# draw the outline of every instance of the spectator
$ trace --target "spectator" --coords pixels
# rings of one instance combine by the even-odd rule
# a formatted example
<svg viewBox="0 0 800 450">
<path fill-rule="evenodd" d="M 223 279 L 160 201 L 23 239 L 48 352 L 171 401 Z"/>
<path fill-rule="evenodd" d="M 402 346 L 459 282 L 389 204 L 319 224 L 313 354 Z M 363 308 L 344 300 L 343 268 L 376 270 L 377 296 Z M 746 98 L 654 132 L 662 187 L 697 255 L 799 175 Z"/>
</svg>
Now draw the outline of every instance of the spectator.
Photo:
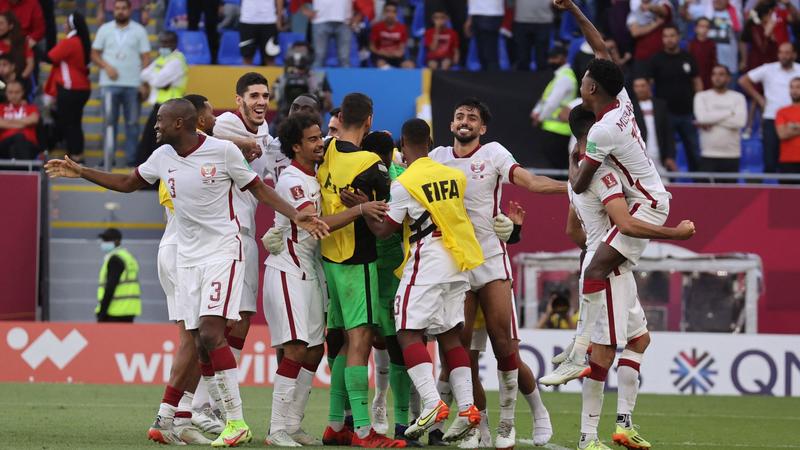
<svg viewBox="0 0 800 450">
<path fill-rule="evenodd" d="M 272 66 L 273 56 L 267 54 L 266 47 L 271 40 L 273 45 L 277 44 L 278 32 L 283 29 L 283 0 L 241 0 L 241 12 L 239 21 L 240 41 L 240 50 L 245 64 L 252 65 L 256 51 L 261 53 L 263 64 Z"/>
<path fill-rule="evenodd" d="M 778 62 L 761 65 L 739 78 L 739 83 L 745 93 L 753 99 L 763 111 L 762 122 L 764 173 L 774 173 L 778 170 L 779 150 L 779 141 L 776 133 L 775 122 L 776 114 L 779 109 L 790 104 L 789 85 L 791 80 L 800 76 L 800 64 L 795 62 L 797 55 L 794 45 L 790 41 L 780 45 L 778 51 Z M 763 95 L 756 90 L 754 83 L 761 83 L 764 91 Z"/>
<path fill-rule="evenodd" d="M 10 55 L 6 54 L 2 54 L 0 57 L 0 80 L 6 85 L 12 81 L 19 80 L 15 64 Z M 0 90 L 0 103 L 6 102 L 5 91 L 5 85 Z"/>
<path fill-rule="evenodd" d="M 708 16 L 711 20 L 711 27 L 707 36 L 716 44 L 717 63 L 726 65 L 729 69 L 731 73 L 737 73 L 745 70 L 744 64 L 745 58 L 739 58 L 739 36 L 742 31 L 742 19 L 740 11 L 736 8 L 727 0 L 712 0 L 712 7 L 708 12 Z M 741 59 L 743 66 L 738 65 Z"/>
<path fill-rule="evenodd" d="M 778 110 L 776 114 L 775 124 L 777 134 L 780 140 L 780 145 L 779 168 L 781 173 L 800 173 L 800 78 L 796 77 L 791 80 L 789 90 L 792 103 Z M 795 181 L 791 183 L 799 183 Z"/>
<path fill-rule="evenodd" d="M 96 15 L 96 21 L 101 24 L 110 21 L 114 19 L 114 8 L 115 0 L 98 0 L 98 5 Z M 146 25 L 149 21 L 149 15 L 145 6 L 147 0 L 131 0 L 131 19 L 136 22 Z"/>
<path fill-rule="evenodd" d="M 44 37 L 45 31 L 45 22 L 41 6 L 38 0 L 0 0 L 0 13 L 12 12 L 16 18 L 21 33 L 27 40 L 28 46 L 32 47 Z"/>
<path fill-rule="evenodd" d="M 499 61 L 498 46 L 501 26 L 505 12 L 503 0 L 468 0 L 468 18 L 465 24 L 465 33 L 467 37 L 475 36 L 479 60 L 483 70 L 499 70 Z"/>
<path fill-rule="evenodd" d="M 777 51 L 778 45 L 775 39 L 775 27 L 776 23 L 772 16 L 776 6 L 773 0 L 768 1 L 757 5 L 751 13 L 742 34 L 743 48 L 750 47 L 746 54 L 746 70 L 749 71 L 764 64 L 775 62 L 777 58 Z M 745 139 L 749 138 L 756 115 L 757 102 L 750 102 L 746 127 L 742 134 Z M 763 88 L 757 87 L 759 93 L 763 95 Z"/>
<path fill-rule="evenodd" d="M 95 314 L 98 322 L 133 322 L 136 316 L 141 315 L 141 289 L 138 277 L 139 265 L 135 257 L 126 249 L 121 246 L 122 235 L 118 229 L 109 228 L 99 235 L 101 242 L 100 247 L 105 254 L 99 274 L 97 296 L 98 304 L 95 309 Z"/>
<path fill-rule="evenodd" d="M 575 75 L 567 60 L 567 48 L 560 42 L 554 45 L 549 54 L 548 61 L 550 68 L 555 70 L 554 77 L 545 88 L 541 98 L 532 111 L 531 116 L 533 127 L 541 127 L 543 137 L 540 148 L 542 149 L 551 168 L 564 169 L 568 168 L 568 144 L 571 134 L 568 121 L 564 120 L 560 111 L 576 98 L 578 85 Z"/>
<path fill-rule="evenodd" d="M 20 25 L 16 18 L 12 12 L 8 11 L 0 14 L 0 55 L 8 54 L 12 59 L 17 70 L 17 75 L 22 79 L 28 79 L 31 75 L 34 69 L 34 57 L 32 47 L 26 44 L 26 40 L 21 31 Z"/>
<path fill-rule="evenodd" d="M 204 21 L 205 31 L 208 41 L 212 60 L 212 64 L 216 64 L 219 44 L 219 33 L 218 28 L 220 0 L 188 0 L 187 5 L 188 29 L 194 31 L 199 30 L 199 24 L 202 15 Z"/>
<path fill-rule="evenodd" d="M 697 20 L 695 26 L 695 37 L 689 42 L 688 51 L 695 61 L 698 67 L 698 72 L 703 84 L 704 89 L 711 89 L 711 74 L 712 68 L 717 64 L 716 55 L 716 44 L 708 38 L 711 23 L 709 19 L 704 17 Z"/>
<path fill-rule="evenodd" d="M 750 13 L 752 18 L 752 12 L 758 9 L 759 6 L 765 5 L 768 9 L 772 10 L 770 20 L 774 25 L 774 37 L 777 45 L 791 41 L 791 29 L 800 19 L 800 0 L 748 0 L 745 5 L 744 9 L 745 13 Z"/>
<path fill-rule="evenodd" d="M 0 119 L 0 159 L 34 159 L 39 152 L 37 133 L 37 127 L 40 116 L 38 108 L 34 105 L 26 103 L 23 84 L 16 80 L 10 82 L 6 87 L 7 102 L 0 104 L 2 115 Z"/>
<path fill-rule="evenodd" d="M 635 40 L 633 57 L 636 71 L 642 70 L 643 64 L 654 55 L 663 50 L 662 32 L 666 24 L 671 23 L 672 13 L 672 8 L 669 0 L 642 0 L 638 9 L 632 9 L 627 19 L 627 24 L 631 35 Z"/>
<path fill-rule="evenodd" d="M 396 2 L 389 0 L 384 4 L 382 14 L 382 20 L 373 25 L 370 34 L 369 47 L 373 64 L 379 68 L 400 67 L 409 68 L 413 68 L 414 64 L 406 58 L 406 45 L 408 38 L 408 32 L 406 26 L 397 20 L 398 6 Z"/>
<path fill-rule="evenodd" d="M 89 31 L 85 20 L 82 14 L 76 12 L 68 16 L 65 25 L 67 36 L 48 52 L 47 56 L 52 65 L 50 76 L 45 86 L 45 93 L 56 99 L 55 127 L 58 138 L 65 140 L 67 153 L 75 162 L 83 162 L 84 136 L 82 126 L 83 110 L 90 96 L 91 90 L 88 65 L 91 61 L 91 45 Z"/>
<path fill-rule="evenodd" d="M 327 54 L 328 42 L 331 38 L 335 39 L 339 63 L 340 67 L 350 67 L 350 52 L 353 33 L 350 27 L 350 23 L 353 17 L 353 6 L 351 0 L 313 0 L 312 31 L 315 57 L 314 62 L 314 67 L 323 67 Z"/>
<path fill-rule="evenodd" d="M 667 104 L 663 99 L 652 97 L 652 87 L 649 80 L 644 77 L 633 79 L 633 90 L 637 101 L 633 101 L 634 114 L 642 139 L 646 145 L 646 151 L 648 156 L 653 162 L 660 174 L 666 171 L 677 171 L 677 165 L 675 161 L 675 146 L 673 126 L 671 122 Z"/>
<path fill-rule="evenodd" d="M 517 58 L 516 65 L 517 70 L 530 70 L 532 49 L 535 53 L 536 70 L 541 70 L 545 68 L 547 63 L 547 53 L 550 46 L 550 41 L 553 30 L 554 13 L 551 0 L 515 0 L 514 19 L 512 29 Z"/>
<path fill-rule="evenodd" d="M 117 123 L 121 109 L 125 116 L 125 136 L 138 138 L 140 130 L 139 123 L 140 109 L 139 88 L 141 84 L 141 70 L 149 64 L 150 45 L 147 33 L 143 26 L 130 20 L 130 0 L 115 0 L 114 21 L 105 23 L 98 29 L 92 47 L 92 62 L 101 69 L 99 84 L 101 88 L 104 122 L 104 167 L 109 170 L 114 159 L 116 147 Z M 136 138 L 127 138 L 124 145 L 126 162 L 130 167 L 136 163 Z"/>
<path fill-rule="evenodd" d="M 569 290 L 561 290 L 553 291 L 547 304 L 545 312 L 541 316 L 537 328 L 544 329 L 572 329 L 577 326 L 570 312 Z"/>
<path fill-rule="evenodd" d="M 701 153 L 702 157 L 701 165 L 702 171 L 713 172 L 738 172 L 741 153 L 740 130 L 745 125 L 747 117 L 746 100 L 741 93 L 728 89 L 731 79 L 730 72 L 726 65 L 718 64 L 712 70 L 712 82 L 713 88 L 696 94 L 694 98 L 694 111 L 700 135 Z M 732 182 L 736 180 L 722 180 Z"/>
<path fill-rule="evenodd" d="M 426 27 L 430 28 L 434 25 L 432 19 L 432 13 L 439 11 L 445 11 L 450 20 L 450 24 L 453 30 L 458 34 L 459 40 L 459 50 L 458 54 L 460 58 L 458 61 L 454 61 L 454 64 L 465 66 L 469 42 L 468 34 L 466 29 L 467 13 L 468 9 L 467 4 L 464 0 L 424 0 L 424 10 L 426 14 Z"/>
<path fill-rule="evenodd" d="M 447 13 L 443 11 L 437 11 L 432 14 L 433 22 L 433 27 L 426 30 L 424 37 L 423 44 L 426 49 L 426 66 L 431 69 L 436 70 L 436 69 L 449 70 L 453 65 L 457 64 L 460 58 L 460 43 L 458 33 L 447 25 L 448 19 Z"/>
<path fill-rule="evenodd" d="M 594 57 L 594 53 L 591 47 L 587 42 L 583 42 L 579 48 L 573 59 L 572 66 L 578 80 L 582 79 L 586 71 L 589 64 Z M 612 59 L 622 70 L 627 83 L 629 80 L 630 73 L 628 62 L 632 59 L 632 54 L 628 52 L 621 54 L 614 39 L 606 38 L 604 43 Z"/>
<path fill-rule="evenodd" d="M 634 41 L 627 24 L 627 19 L 631 10 L 630 2 L 626 0 L 611 0 L 610 8 L 607 9 L 608 34 L 607 38 L 612 39 L 617 44 L 620 55 L 631 54 L 634 50 Z"/>
<path fill-rule="evenodd" d="M 322 112 L 329 111 L 332 106 L 332 91 L 324 70 L 311 70 L 311 51 L 306 42 L 295 42 L 286 54 L 284 72 L 274 83 L 272 93 L 278 107 L 278 113 L 272 125 L 273 129 L 277 128 L 281 121 L 288 116 L 290 108 L 296 98 L 302 94 L 312 94 L 320 101 Z"/>
<path fill-rule="evenodd" d="M 220 33 L 225 29 L 235 30 L 239 29 L 239 21 L 241 10 L 241 5 L 240 0 L 224 0 L 222 7 L 222 16 L 217 28 Z"/>
<path fill-rule="evenodd" d="M 698 139 L 693 117 L 693 98 L 695 93 L 703 90 L 695 61 L 690 54 L 679 47 L 680 35 L 677 28 L 673 25 L 668 25 L 663 28 L 663 50 L 654 55 L 650 63 L 650 77 L 655 83 L 655 96 L 666 101 L 673 127 L 681 139 L 690 171 L 695 171 L 699 169 L 698 159 L 699 155 Z"/>
<path fill-rule="evenodd" d="M 312 0 L 290 0 L 289 5 L 290 22 L 291 32 L 300 34 L 307 37 L 310 17 L 313 15 Z"/>
<path fill-rule="evenodd" d="M 159 56 L 146 68 L 142 72 L 141 77 L 142 81 L 141 96 L 154 105 L 143 132 L 139 144 L 137 156 L 137 163 L 143 163 L 157 147 L 156 136 L 154 128 L 159 107 L 169 100 L 184 97 L 186 88 L 188 71 L 188 66 L 185 58 L 181 51 L 177 49 L 178 45 L 178 36 L 173 31 L 165 31 L 159 34 Z"/>
</svg>

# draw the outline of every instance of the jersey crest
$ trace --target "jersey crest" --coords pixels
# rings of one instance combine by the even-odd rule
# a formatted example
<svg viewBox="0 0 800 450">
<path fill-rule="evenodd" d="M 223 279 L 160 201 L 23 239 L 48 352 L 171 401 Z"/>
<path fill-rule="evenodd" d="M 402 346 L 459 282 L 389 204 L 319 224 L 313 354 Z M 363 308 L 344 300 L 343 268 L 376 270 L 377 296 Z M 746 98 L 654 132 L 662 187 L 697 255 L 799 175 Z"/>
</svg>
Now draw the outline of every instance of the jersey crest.
<svg viewBox="0 0 800 450">
<path fill-rule="evenodd" d="M 611 188 L 617 185 L 617 181 L 615 176 L 611 173 L 608 174 L 602 177 L 603 182 L 607 188 Z"/>
<path fill-rule="evenodd" d="M 212 163 L 204 163 L 200 169 L 200 173 L 203 178 L 203 183 L 206 184 L 212 183 L 214 182 L 213 178 L 217 172 L 216 165 Z"/>
<path fill-rule="evenodd" d="M 294 199 L 295 200 L 299 200 L 305 197 L 305 195 L 301 186 L 297 185 L 290 188 L 290 191 Z"/>
</svg>

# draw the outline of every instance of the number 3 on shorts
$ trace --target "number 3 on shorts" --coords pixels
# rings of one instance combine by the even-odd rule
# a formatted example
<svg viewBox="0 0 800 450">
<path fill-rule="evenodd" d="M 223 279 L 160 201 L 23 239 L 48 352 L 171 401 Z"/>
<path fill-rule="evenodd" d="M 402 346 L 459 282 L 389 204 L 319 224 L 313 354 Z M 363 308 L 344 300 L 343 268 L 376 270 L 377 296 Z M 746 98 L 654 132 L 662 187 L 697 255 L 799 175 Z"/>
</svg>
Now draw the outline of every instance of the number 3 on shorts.
<svg viewBox="0 0 800 450">
<path fill-rule="evenodd" d="M 210 301 L 215 302 L 220 300 L 221 298 L 221 282 L 217 281 L 215 281 L 211 283 L 212 290 L 213 289 L 214 290 L 210 297 Z"/>
<path fill-rule="evenodd" d="M 393 310 L 394 315 L 398 315 L 400 311 L 400 307 L 401 297 L 400 295 L 396 295 L 394 303 L 394 312 Z"/>
</svg>

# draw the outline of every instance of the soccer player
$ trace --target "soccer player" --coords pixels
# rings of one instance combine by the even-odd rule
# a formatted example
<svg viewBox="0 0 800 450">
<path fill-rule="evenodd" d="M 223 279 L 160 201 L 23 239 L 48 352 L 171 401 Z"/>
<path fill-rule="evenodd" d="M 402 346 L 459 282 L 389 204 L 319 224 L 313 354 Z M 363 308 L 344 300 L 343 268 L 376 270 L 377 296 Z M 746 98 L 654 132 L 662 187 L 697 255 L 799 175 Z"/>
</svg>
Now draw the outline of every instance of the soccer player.
<svg viewBox="0 0 800 450">
<path fill-rule="evenodd" d="M 342 109 L 338 108 L 333 108 L 330 112 L 330 118 L 328 124 L 327 137 L 338 137 L 339 133 L 341 129 L 341 123 L 339 119 L 339 114 Z"/>
<path fill-rule="evenodd" d="M 270 433 L 266 440 L 266 444 L 283 447 L 294 447 L 304 445 L 294 438 L 300 431 L 300 424 L 311 389 L 312 380 L 324 352 L 324 299 L 318 243 L 309 233 L 298 229 L 287 217 L 277 214 L 275 220 L 277 229 L 281 230 L 288 251 L 270 255 L 265 262 L 263 297 L 265 315 L 269 324 L 272 345 L 283 349 L 283 358 L 280 360 L 274 385 Z M 283 152 L 292 162 L 283 172 L 275 187 L 276 192 L 298 210 L 316 214 L 320 213 L 320 186 L 315 176 L 316 166 L 323 158 L 323 138 L 318 114 L 295 113 L 289 116 L 280 127 L 279 136 Z M 381 220 L 388 207 L 382 202 L 367 202 L 335 215 L 321 218 L 334 230 L 352 222 L 363 215 Z M 304 443 L 310 440 L 302 436 Z M 316 445 L 323 444 L 317 440 Z"/>
<path fill-rule="evenodd" d="M 386 237 L 402 228 L 404 233 L 405 260 L 398 270 L 402 275 L 395 299 L 395 321 L 397 334 L 409 375 L 423 403 L 422 414 L 406 429 L 406 436 L 415 440 L 436 423 L 448 419 L 449 407 L 439 396 L 432 373 L 432 361 L 423 340 L 425 334 L 436 336 L 450 368 L 450 380 L 458 407 L 457 417 L 443 437 L 447 441 L 459 440 L 480 422 L 480 413 L 473 403 L 472 378 L 467 350 L 460 343 L 460 329 L 464 322 L 464 298 L 469 286 L 467 272 L 483 263 L 483 255 L 464 205 L 467 180 L 462 172 L 433 161 L 428 155 L 431 142 L 429 125 L 421 119 L 412 119 L 404 123 L 400 145 L 409 167 L 391 184 L 391 198 L 386 221 L 368 221 L 370 229 L 379 237 Z"/>
<path fill-rule="evenodd" d="M 177 302 L 182 310 L 186 329 L 192 330 L 198 349 L 202 375 L 215 384 L 221 396 L 227 422 L 225 429 L 211 446 L 234 446 L 251 441 L 252 435 L 243 417 L 236 361 L 225 339 L 224 334 L 227 319 L 237 320 L 242 287 L 242 251 L 235 211 L 231 198 L 233 188 L 248 190 L 262 202 L 291 218 L 299 226 L 319 237 L 326 235 L 328 226 L 309 213 L 296 211 L 261 180 L 246 164 L 236 145 L 196 133 L 197 113 L 193 105 L 185 99 L 172 99 L 160 106 L 155 127 L 158 141 L 163 144 L 141 165 L 129 174 L 114 174 L 81 166 L 68 158 L 48 161 L 45 167 L 49 177 L 83 178 L 108 189 L 120 192 L 133 192 L 159 180 L 165 183 L 174 205 L 178 225 L 177 284 Z"/>
<path fill-rule="evenodd" d="M 597 119 L 588 134 L 585 156 L 571 182 L 574 192 L 580 194 L 586 190 L 594 178 L 595 173 L 604 161 L 611 164 L 623 174 L 622 188 L 628 200 L 636 200 L 641 206 L 633 213 L 634 217 L 654 225 L 663 225 L 669 213 L 669 201 L 671 196 L 666 190 L 654 165 L 648 156 L 634 117 L 632 103 L 624 87 L 624 77 L 622 71 L 612 60 L 600 33 L 571 0 L 555 0 L 556 7 L 572 12 L 596 56 L 589 64 L 581 84 L 580 91 L 584 107 L 594 113 Z M 610 230 L 583 272 L 585 283 L 582 294 L 581 306 L 586 309 L 586 322 L 583 331 L 575 337 L 569 356 L 555 371 L 540 379 L 541 384 L 552 385 L 561 384 L 581 376 L 587 368 L 584 362 L 592 331 L 592 327 L 597 321 L 602 305 L 606 305 L 605 280 L 614 269 L 627 262 L 634 265 L 647 245 L 647 240 L 624 235 L 617 228 Z"/>
<path fill-rule="evenodd" d="M 405 447 L 405 441 L 392 440 L 372 430 L 368 399 L 368 360 L 373 340 L 373 329 L 378 325 L 375 312 L 379 306 L 375 237 L 370 231 L 362 217 L 355 222 L 337 230 L 320 244 L 324 270 L 330 298 L 328 313 L 328 329 L 345 329 L 346 341 L 334 361 L 331 373 L 329 424 L 323 436 L 323 442 L 330 444 L 348 445 L 350 432 L 344 429 L 344 400 L 349 397 L 355 428 L 350 444 L 365 447 Z M 340 198 L 341 191 L 346 189 L 359 190 L 368 196 L 369 200 L 385 200 L 389 193 L 388 170 L 376 153 L 361 150 L 359 146 L 371 126 L 373 110 L 372 100 L 364 94 L 350 93 L 343 99 L 339 116 L 342 126 L 338 137 L 330 140 L 325 151 L 325 159 L 316 172 L 321 188 L 323 215 L 334 215 L 346 210 Z"/>
<path fill-rule="evenodd" d="M 465 347 L 470 344 L 476 308 L 479 302 L 485 316 L 487 329 L 498 364 L 498 373 L 500 393 L 500 417 L 495 444 L 497 448 L 512 448 L 515 442 L 514 414 L 518 385 L 518 361 L 511 334 L 512 320 L 511 271 L 505 245 L 496 235 L 493 228 L 494 217 L 498 215 L 503 182 L 507 181 L 534 192 L 545 193 L 566 193 L 566 184 L 546 177 L 534 175 L 519 166 L 509 151 L 495 141 L 481 146 L 480 137 L 486 132 L 491 116 L 488 107 L 478 99 L 469 98 L 457 103 L 450 129 L 454 136 L 454 145 L 450 147 L 438 147 L 430 153 L 430 158 L 447 166 L 461 170 L 469 178 L 464 199 L 467 211 L 473 224 L 485 258 L 484 264 L 469 272 L 470 290 L 467 294 L 465 306 L 465 325 L 461 338 Z"/>
<path fill-rule="evenodd" d="M 648 449 L 652 446 L 641 436 L 633 425 L 631 415 L 637 397 L 639 368 L 650 340 L 645 315 L 638 299 L 635 279 L 631 271 L 632 263 L 621 266 L 599 288 L 607 292 L 609 303 L 602 305 L 601 313 L 591 327 L 592 353 L 590 359 L 590 373 L 584 381 L 579 449 L 609 449 L 598 438 L 597 429 L 602 408 L 604 384 L 615 355 L 618 343 L 625 346 L 618 363 L 618 412 L 616 429 L 612 437 L 615 442 L 630 449 Z M 601 164 L 587 190 L 580 194 L 570 193 L 571 205 L 567 230 L 585 230 L 572 233 L 577 244 L 586 252 L 582 261 L 584 266 L 589 265 L 597 250 L 610 231 L 618 230 L 632 237 L 640 238 L 689 239 L 695 231 L 692 221 L 683 221 L 675 229 L 650 224 L 635 217 L 635 211 L 643 205 L 636 199 L 626 199 L 621 185 L 623 176 L 608 164 Z M 578 141 L 575 152 L 580 155 L 586 148 L 589 129 L 595 121 L 594 113 L 577 105 L 569 114 L 570 127 Z M 578 333 L 583 333 L 587 325 L 586 308 L 582 308 Z M 571 157 L 570 176 L 576 176 L 576 158 Z M 585 291 L 590 281 L 583 276 L 580 283 Z"/>
</svg>

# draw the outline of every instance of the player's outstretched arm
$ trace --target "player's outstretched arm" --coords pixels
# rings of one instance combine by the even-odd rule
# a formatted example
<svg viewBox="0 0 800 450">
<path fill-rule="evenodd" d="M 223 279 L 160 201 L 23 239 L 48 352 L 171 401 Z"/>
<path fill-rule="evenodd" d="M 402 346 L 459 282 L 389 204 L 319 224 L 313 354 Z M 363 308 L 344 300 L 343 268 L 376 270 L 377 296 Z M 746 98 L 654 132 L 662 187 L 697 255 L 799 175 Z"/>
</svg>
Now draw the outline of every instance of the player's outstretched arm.
<svg viewBox="0 0 800 450">
<path fill-rule="evenodd" d="M 554 0 L 554 4 L 557 8 L 571 12 L 575 18 L 587 42 L 591 46 L 596 58 L 603 59 L 611 59 L 610 53 L 606 47 L 601 34 L 583 13 L 577 5 L 571 0 Z"/>
<path fill-rule="evenodd" d="M 572 206 L 568 207 L 568 217 L 565 231 L 567 235 L 580 249 L 585 250 L 586 248 L 586 235 L 582 227 L 579 219 Z"/>
<path fill-rule="evenodd" d="M 366 222 L 368 226 L 372 232 L 375 236 L 382 239 L 387 237 L 391 235 L 399 230 L 401 225 L 396 223 L 391 220 L 377 220 L 371 217 L 366 217 L 365 215 Z"/>
<path fill-rule="evenodd" d="M 513 182 L 514 184 L 525 188 L 532 192 L 544 194 L 562 194 L 567 192 L 567 187 L 566 182 L 554 180 L 548 177 L 533 174 L 526 169 L 520 167 L 516 167 L 513 172 Z"/>
<path fill-rule="evenodd" d="M 343 227 L 351 223 L 360 217 L 364 217 L 368 221 L 373 220 L 379 222 L 383 221 L 385 214 L 389 209 L 387 204 L 382 201 L 372 201 L 370 202 L 360 203 L 340 213 L 329 216 L 324 216 L 320 219 L 325 222 L 329 227 L 330 231 L 334 231 Z M 309 206 L 305 209 L 313 210 L 313 206 Z"/>
<path fill-rule="evenodd" d="M 47 174 L 51 178 L 83 178 L 95 184 L 117 192 L 130 193 L 148 185 L 141 177 L 137 175 L 135 170 L 127 174 L 116 174 L 85 167 L 71 160 L 69 156 L 65 156 L 63 160 L 54 159 L 47 162 L 44 166 Z"/>
<path fill-rule="evenodd" d="M 318 239 L 323 238 L 329 234 L 328 229 L 328 225 L 316 217 L 316 212 L 310 213 L 305 211 L 299 212 L 287 202 L 283 199 L 270 187 L 265 184 L 259 178 L 258 182 L 253 183 L 249 190 L 256 198 L 260 202 L 272 208 L 277 212 L 288 218 Z"/>
<path fill-rule="evenodd" d="M 695 233 L 695 227 L 692 221 L 688 220 L 684 220 L 676 227 L 666 227 L 654 225 L 640 220 L 630 215 L 628 211 L 628 206 L 623 198 L 616 198 L 606 203 L 605 208 L 610 218 L 622 234 L 635 238 L 654 239 L 686 240 L 692 237 Z"/>
</svg>

